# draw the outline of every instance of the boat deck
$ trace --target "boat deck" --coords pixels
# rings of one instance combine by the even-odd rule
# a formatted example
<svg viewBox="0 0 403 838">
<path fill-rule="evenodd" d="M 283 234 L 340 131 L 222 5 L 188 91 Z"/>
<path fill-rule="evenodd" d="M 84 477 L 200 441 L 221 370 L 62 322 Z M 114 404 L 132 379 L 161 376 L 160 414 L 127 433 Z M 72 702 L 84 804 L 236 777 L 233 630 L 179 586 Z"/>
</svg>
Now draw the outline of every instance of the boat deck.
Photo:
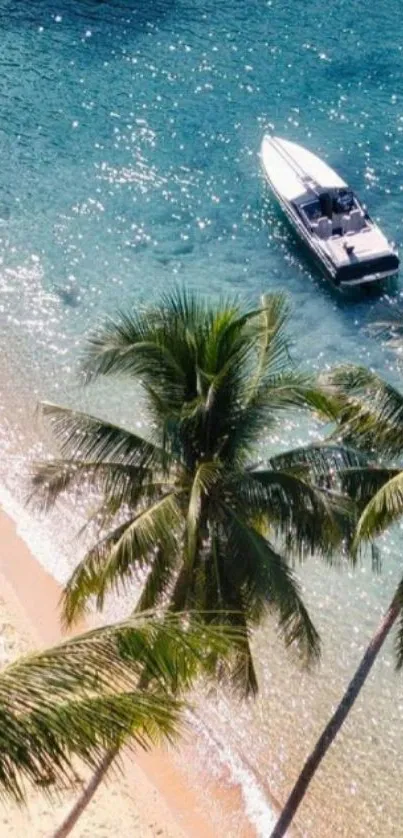
<svg viewBox="0 0 403 838">
<path fill-rule="evenodd" d="M 337 265 L 342 265 L 349 264 L 357 260 L 368 259 L 372 257 L 377 257 L 388 254 L 390 250 L 386 239 L 379 229 L 375 227 L 369 226 L 360 231 L 352 235 L 332 236 L 323 242 L 333 261 Z M 351 246 L 355 249 L 349 254 L 345 247 Z"/>
</svg>

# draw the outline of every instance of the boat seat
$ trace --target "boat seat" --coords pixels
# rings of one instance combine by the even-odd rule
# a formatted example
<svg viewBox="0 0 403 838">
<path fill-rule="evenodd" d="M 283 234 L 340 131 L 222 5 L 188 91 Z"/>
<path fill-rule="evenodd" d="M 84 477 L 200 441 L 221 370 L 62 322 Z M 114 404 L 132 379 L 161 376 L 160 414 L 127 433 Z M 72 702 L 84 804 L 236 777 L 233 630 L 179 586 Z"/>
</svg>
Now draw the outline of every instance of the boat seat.
<svg viewBox="0 0 403 838">
<path fill-rule="evenodd" d="M 312 232 L 316 234 L 320 239 L 326 239 L 330 237 L 332 233 L 332 222 L 327 216 L 321 216 L 316 223 L 312 224 Z"/>
<path fill-rule="evenodd" d="M 353 233 L 358 232 L 362 229 L 365 224 L 365 220 L 363 214 L 359 208 L 353 210 L 347 215 L 343 215 L 343 233 Z"/>
</svg>

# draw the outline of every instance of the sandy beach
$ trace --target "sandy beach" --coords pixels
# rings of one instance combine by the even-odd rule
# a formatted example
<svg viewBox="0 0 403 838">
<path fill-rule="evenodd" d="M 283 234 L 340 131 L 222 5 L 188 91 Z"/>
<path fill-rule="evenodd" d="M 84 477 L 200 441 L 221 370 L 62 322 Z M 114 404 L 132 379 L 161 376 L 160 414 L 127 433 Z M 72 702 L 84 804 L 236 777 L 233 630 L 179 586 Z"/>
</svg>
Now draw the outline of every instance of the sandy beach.
<svg viewBox="0 0 403 838">
<path fill-rule="evenodd" d="M 252 838 L 255 834 L 245 816 L 239 789 L 225 786 L 221 788 L 213 787 L 213 780 L 208 780 L 200 798 L 196 789 L 186 784 L 186 770 L 171 753 L 156 750 L 149 754 L 138 753 L 135 758 L 126 756 L 123 762 L 123 772 L 114 772 L 100 788 L 73 832 L 74 838 L 106 838 L 113 835 L 135 838 L 186 838 L 212 838 L 218 834 L 232 838 Z M 16 532 L 15 524 L 4 512 L 0 510 L 0 664 L 4 665 L 24 653 L 56 643 L 61 637 L 58 613 L 58 603 L 61 591 L 59 585 L 42 567 Z M 26 808 L 20 808 L 8 802 L 0 804 L 0 835 L 5 838 L 18 838 L 29 834 L 31 838 L 48 838 L 68 811 L 75 797 L 74 793 L 50 801 L 45 796 L 32 792 Z M 186 743 L 187 759 L 189 755 L 189 743 Z M 206 798 L 211 800 L 211 806 L 206 805 Z"/>
</svg>

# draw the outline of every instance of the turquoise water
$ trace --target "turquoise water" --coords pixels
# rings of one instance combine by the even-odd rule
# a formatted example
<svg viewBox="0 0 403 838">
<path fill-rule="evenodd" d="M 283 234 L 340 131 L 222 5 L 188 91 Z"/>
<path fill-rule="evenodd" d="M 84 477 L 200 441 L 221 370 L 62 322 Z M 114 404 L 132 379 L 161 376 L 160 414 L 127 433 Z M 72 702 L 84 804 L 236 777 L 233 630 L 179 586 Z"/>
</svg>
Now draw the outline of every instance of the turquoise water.
<svg viewBox="0 0 403 838">
<path fill-rule="evenodd" d="M 38 397 L 83 402 L 74 377 L 74 363 L 84 333 L 96 318 L 121 306 L 145 304 L 175 280 L 209 294 L 234 293 L 251 300 L 264 291 L 288 289 L 292 301 L 297 355 L 315 369 L 344 359 L 362 361 L 398 379 L 395 360 L 366 329 L 379 303 L 366 300 L 346 304 L 335 296 L 308 262 L 266 194 L 256 155 L 265 129 L 305 144 L 328 159 L 361 194 L 391 240 L 403 243 L 403 93 L 403 18 L 398 0 L 372 5 L 369 1 L 301 4 L 294 0 L 213 2 L 209 0 L 176 0 L 99 2 L 79 0 L 0 2 L 1 50 L 0 63 L 0 208 L 1 442 L 3 481 L 18 498 L 25 459 L 40 445 L 31 419 Z M 261 649 L 263 696 L 255 705 L 237 710 L 243 730 L 231 723 L 231 713 L 211 709 L 212 722 L 247 758 L 278 796 L 283 796 L 311 741 L 347 679 L 390 594 L 397 573 L 399 538 L 388 539 L 384 574 L 374 579 L 365 567 L 352 578 L 326 572 L 314 565 L 303 570 L 303 581 L 326 642 L 322 670 L 314 676 L 299 675 L 268 630 L 257 642 Z M 391 671 L 391 658 L 386 653 L 343 736 L 314 787 L 298 821 L 303 835 L 355 838 L 401 834 L 403 805 L 400 801 L 403 687 Z M 298 441 L 306 435 L 306 428 L 291 424 L 270 442 Z M 132 409 L 111 396 L 107 412 L 129 418 Z M 85 397 L 85 404 L 101 409 L 105 402 L 103 391 Z"/>
</svg>

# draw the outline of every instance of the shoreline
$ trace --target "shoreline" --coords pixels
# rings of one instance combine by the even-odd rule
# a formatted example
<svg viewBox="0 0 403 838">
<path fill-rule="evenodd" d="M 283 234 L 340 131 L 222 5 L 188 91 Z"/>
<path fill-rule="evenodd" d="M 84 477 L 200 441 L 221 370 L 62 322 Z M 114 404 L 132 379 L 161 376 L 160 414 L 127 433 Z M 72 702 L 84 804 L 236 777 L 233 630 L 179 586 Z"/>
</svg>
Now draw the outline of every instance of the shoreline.
<svg viewBox="0 0 403 838">
<path fill-rule="evenodd" d="M 228 782 L 218 783 L 211 777 L 203 778 L 203 794 L 188 780 L 186 768 L 192 750 L 185 738 L 183 746 L 186 751 L 186 764 L 181 764 L 181 741 L 176 752 L 160 749 L 147 752 L 137 752 L 134 758 L 124 755 L 123 760 L 124 771 L 110 775 L 94 797 L 94 807 L 90 805 L 73 832 L 74 836 L 89 835 L 106 837 L 119 830 L 141 838 L 214 838 L 218 833 L 233 838 L 256 838 L 256 831 L 246 816 L 241 788 Z M 7 616 L 7 634 L 11 629 L 15 633 L 10 660 L 29 650 L 55 644 L 62 639 L 58 608 L 62 587 L 41 564 L 19 534 L 15 520 L 0 506 L 0 621 L 5 609 Z M 51 801 L 36 794 L 28 796 L 28 808 L 14 813 L 14 807 L 7 804 L 7 813 L 13 811 L 12 821 L 19 822 L 16 832 L 1 833 L 17 837 L 29 830 L 33 838 L 47 837 L 71 806 L 74 794 L 67 803 L 55 798 Z M 115 820 L 112 829 L 105 823 L 98 825 L 92 821 L 96 814 L 98 818 L 103 809 L 115 809 Z M 116 824 L 116 809 L 126 823 Z M 84 630 L 85 625 L 75 627 L 75 633 Z M 46 821 L 46 830 L 41 831 Z M 2 821 L 0 807 L 0 826 Z"/>
</svg>

